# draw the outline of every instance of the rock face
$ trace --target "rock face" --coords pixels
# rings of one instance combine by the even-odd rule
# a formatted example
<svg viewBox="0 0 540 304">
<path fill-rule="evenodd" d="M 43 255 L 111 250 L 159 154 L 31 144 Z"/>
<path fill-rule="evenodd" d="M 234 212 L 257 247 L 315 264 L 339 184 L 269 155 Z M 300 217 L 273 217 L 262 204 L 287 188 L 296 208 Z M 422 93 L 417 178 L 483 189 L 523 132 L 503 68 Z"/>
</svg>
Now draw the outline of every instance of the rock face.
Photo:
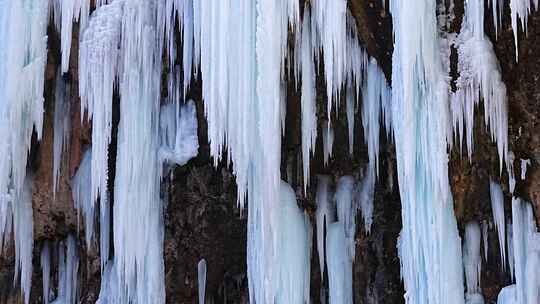
<svg viewBox="0 0 540 304">
<path fill-rule="evenodd" d="M 248 303 L 246 269 L 246 210 L 237 209 L 235 178 L 225 163 L 214 168 L 210 156 L 200 91 L 201 83 L 197 81 L 190 90 L 190 97 L 196 101 L 199 125 L 199 156 L 184 166 L 175 168 L 164 178 L 163 192 L 167 194 L 166 201 L 164 254 L 167 303 L 197 303 L 197 263 L 203 258 L 208 262 L 206 297 L 220 303 Z M 70 151 L 63 159 L 58 192 L 52 197 L 52 157 L 54 98 L 54 81 L 60 60 L 58 34 L 49 26 L 49 48 L 46 76 L 46 101 L 43 138 L 40 142 L 34 141 L 30 158 L 35 180 L 33 194 L 34 222 L 34 268 L 31 303 L 42 303 L 41 272 L 39 265 L 40 248 L 44 240 L 56 242 L 65 238 L 70 232 L 77 233 L 83 241 L 83 226 L 78 223 L 78 215 L 73 207 L 70 182 L 79 164 L 86 145 L 90 143 L 90 125 L 82 123 L 78 95 L 78 65 L 76 56 L 71 56 L 68 80 L 72 87 L 70 116 L 72 121 Z M 538 223 L 540 223 L 540 134 L 540 88 L 537 84 L 540 78 L 540 13 L 534 12 L 529 18 L 527 35 L 519 33 L 519 63 L 516 59 L 509 9 L 505 6 L 503 26 L 496 38 L 490 15 L 486 17 L 486 31 L 494 45 L 508 93 L 509 115 L 509 144 L 516 158 L 514 170 L 518 179 L 515 194 L 533 202 Z M 395 158 L 392 142 L 381 141 L 381 167 L 375 190 L 373 224 L 369 235 L 359 223 L 356 235 L 356 257 L 353 270 L 355 303 L 404 303 L 396 243 L 401 227 L 401 209 L 395 173 Z M 282 172 L 287 172 L 287 166 L 294 168 L 291 182 L 301 206 L 308 211 L 314 224 L 316 174 L 326 174 L 335 178 L 346 174 L 357 176 L 367 163 L 367 152 L 362 135 L 360 116 L 356 114 L 355 149 L 353 158 L 348 153 L 347 125 L 345 107 L 340 107 L 340 113 L 333 113 L 335 133 L 334 153 L 328 165 L 323 166 L 322 136 L 318 136 L 317 149 L 311 163 L 312 170 L 311 185 L 307 193 L 303 193 L 302 185 L 295 168 L 301 167 L 300 122 L 299 96 L 291 80 L 287 94 L 286 130 L 282 148 Z M 511 213 L 506 168 L 499 174 L 497 150 L 480 124 L 480 114 L 475 132 L 475 149 L 471 162 L 455 148 L 450 155 L 450 178 L 459 228 L 462 236 L 466 221 L 492 221 L 489 192 L 489 178 L 500 181 L 505 193 L 505 212 L 508 218 Z M 349 0 L 349 7 L 354 15 L 361 38 L 368 52 L 377 59 L 389 80 L 391 73 L 392 37 L 391 16 L 380 0 Z M 488 262 L 482 266 L 481 284 L 486 303 L 493 303 L 501 287 L 510 283 L 509 274 L 502 271 L 496 232 L 493 228 L 489 230 Z M 100 275 L 99 254 L 95 248 L 87 249 L 84 242 L 79 240 L 81 261 L 79 270 L 81 303 L 94 303 L 99 293 Z M 0 257 L 0 303 L 22 303 L 18 286 L 13 286 L 14 266 L 14 251 L 10 244 Z M 319 303 L 322 289 L 316 247 L 314 246 L 312 256 L 311 298 L 313 303 Z M 325 112 L 325 95 L 323 79 L 317 77 L 317 98 L 319 117 Z M 463 0 L 455 2 L 456 21 L 453 27 L 458 32 L 463 8 Z M 113 143 L 110 150 L 110 181 L 114 180 L 115 136 L 113 130 Z M 520 180 L 520 159 L 531 159 L 525 180 Z M 78 54 L 78 30 L 75 26 L 71 54 Z M 319 120 L 319 135 L 324 122 Z M 54 278 L 51 285 L 56 286 Z"/>
</svg>

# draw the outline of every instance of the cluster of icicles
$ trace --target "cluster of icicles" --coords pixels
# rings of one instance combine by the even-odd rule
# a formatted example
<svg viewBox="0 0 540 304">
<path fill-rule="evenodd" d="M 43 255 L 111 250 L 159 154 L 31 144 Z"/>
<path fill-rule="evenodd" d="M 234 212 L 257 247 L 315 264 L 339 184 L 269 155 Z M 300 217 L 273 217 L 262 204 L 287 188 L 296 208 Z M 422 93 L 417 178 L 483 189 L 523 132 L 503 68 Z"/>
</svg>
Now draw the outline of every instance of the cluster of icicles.
<svg viewBox="0 0 540 304">
<path fill-rule="evenodd" d="M 331 111 L 345 101 L 350 154 L 354 153 L 354 117 L 360 108 L 369 162 L 360 181 L 348 175 L 338 178 L 333 195 L 330 177 L 320 175 L 317 185 L 317 245 L 321 270 L 327 269 L 329 303 L 353 303 L 352 265 L 355 255 L 356 213 L 360 208 L 366 232 L 371 230 L 374 186 L 379 172 L 379 140 L 382 124 L 390 141 L 395 142 L 403 227 L 398 243 L 406 303 L 484 303 L 480 290 L 480 233 L 487 249 L 487 224 L 467 223 L 463 252 L 456 222 L 448 179 L 448 152 L 456 141 L 461 151 L 465 136 L 469 159 L 472 154 L 475 107 L 483 100 L 485 124 L 498 148 L 501 170 L 505 165 L 514 191 L 513 156 L 508 147 L 506 91 L 491 43 L 484 34 L 484 1 L 466 0 L 464 21 L 459 35 L 446 35 L 446 24 L 454 15 L 434 0 L 389 0 L 394 29 L 394 46 L 391 88 L 377 63 L 361 47 L 356 25 L 345 0 L 311 0 L 302 8 L 297 0 L 97 0 L 92 14 L 90 0 L 0 0 L 0 246 L 4 246 L 13 232 L 16 256 L 16 280 L 20 280 L 25 303 L 29 302 L 32 272 L 32 174 L 27 172 L 27 159 L 34 130 L 40 140 L 43 121 L 43 92 L 47 45 L 46 29 L 51 15 L 62 39 L 60 74 L 68 72 L 70 56 L 78 56 L 82 118 L 92 122 L 92 141 L 72 181 L 73 202 L 84 219 L 87 248 L 94 246 L 96 213 L 98 209 L 102 280 L 98 303 L 165 303 L 163 248 L 163 207 L 160 185 L 164 167 L 184 164 L 198 153 L 196 110 L 193 101 L 181 105 L 194 77 L 200 74 L 211 154 L 218 165 L 227 148 L 227 162 L 232 164 L 238 187 L 238 204 L 241 209 L 249 197 L 247 259 L 250 303 L 309 303 L 312 226 L 307 215 L 297 206 L 295 191 L 281 179 L 281 139 L 286 117 L 285 79 L 291 75 L 301 92 L 302 149 L 304 192 L 310 184 L 310 158 L 314 152 L 320 118 L 325 164 L 331 157 L 334 134 Z M 529 204 L 514 197 L 512 204 L 512 225 L 506 230 L 502 190 L 494 183 L 491 187 L 494 221 L 499 237 L 503 267 L 508 263 L 515 283 L 501 290 L 498 303 L 538 303 L 539 275 L 533 270 L 539 265 L 540 241 Z M 44 242 L 41 256 L 44 303 L 77 303 L 77 240 L 72 236 L 54 247 Z M 71 89 L 61 76 L 56 80 L 54 126 L 54 188 L 55 192 L 64 152 L 69 151 L 70 124 L 69 115 Z M 107 189 L 108 148 L 111 141 L 113 98 L 115 90 L 121 98 L 113 210 Z M 512 24 L 517 39 L 518 18 L 524 26 L 532 8 L 530 0 L 510 0 Z M 318 118 L 315 78 L 320 71 L 326 83 L 327 115 Z M 449 56 L 452 44 L 459 53 L 457 91 L 450 91 Z M 59 292 L 55 296 L 50 289 L 51 251 L 57 255 Z M 200 303 L 204 303 L 206 263 L 203 259 L 199 264 Z M 74 21 L 79 23 L 79 54 L 70 54 Z M 496 28 L 505 1 L 491 0 Z M 163 70 L 167 70 L 167 100 L 161 100 Z M 111 228 L 114 232 L 114 253 L 109 249 Z M 175 30 L 181 30 L 182 44 L 175 42 Z M 163 68 L 164 51 L 169 65 Z M 180 46 L 183 58 L 175 58 Z"/>
</svg>

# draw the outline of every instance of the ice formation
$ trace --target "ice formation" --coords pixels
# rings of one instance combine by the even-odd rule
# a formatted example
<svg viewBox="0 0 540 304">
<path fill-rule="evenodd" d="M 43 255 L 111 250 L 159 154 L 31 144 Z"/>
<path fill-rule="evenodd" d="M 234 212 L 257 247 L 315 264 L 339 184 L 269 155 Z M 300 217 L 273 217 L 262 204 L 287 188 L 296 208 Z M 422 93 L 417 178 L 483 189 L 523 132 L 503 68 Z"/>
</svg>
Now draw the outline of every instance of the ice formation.
<svg viewBox="0 0 540 304">
<path fill-rule="evenodd" d="M 207 266 L 206 261 L 207 260 L 203 259 L 202 258 L 199 262 L 197 267 L 198 271 L 198 294 L 199 304 L 205 304 L 206 281 Z"/>
<path fill-rule="evenodd" d="M 488 257 L 488 250 L 489 246 L 488 241 L 488 236 L 489 222 L 486 220 L 485 219 L 482 223 L 482 235 L 483 241 L 482 239 L 484 251 L 484 258 L 487 263 Z"/>
<path fill-rule="evenodd" d="M 355 243 L 356 224 L 357 202 L 355 196 L 355 179 L 351 176 L 343 176 L 338 179 L 336 189 L 335 198 L 337 213 L 337 220 L 341 222 L 344 228 L 345 238 L 347 243 L 345 247 L 347 250 L 350 257 L 354 260 L 356 244 Z"/>
<path fill-rule="evenodd" d="M 160 118 L 160 138 L 161 142 L 158 155 L 160 162 L 167 162 L 179 165 L 183 165 L 198 154 L 199 147 L 197 130 L 198 128 L 197 122 L 196 109 L 194 101 L 190 100 L 177 111 L 175 103 L 169 103 L 161 107 Z"/>
<path fill-rule="evenodd" d="M 21 194 L 15 195 L 15 199 L 11 202 L 11 206 L 13 215 L 13 236 L 15 247 L 15 282 L 20 278 L 20 283 L 24 298 L 25 303 L 29 303 L 32 278 L 32 258 L 34 238 L 33 229 L 32 189 L 32 181 L 30 176 L 26 176 Z"/>
<path fill-rule="evenodd" d="M 500 252 L 502 264 L 502 268 L 505 269 L 506 267 L 506 253 L 505 249 L 506 239 L 505 227 L 504 202 L 504 197 L 500 185 L 490 180 L 490 188 L 491 206 L 493 214 L 493 219 L 498 236 Z"/>
<path fill-rule="evenodd" d="M 499 169 L 503 169 L 503 161 L 508 165 L 508 128 L 506 87 L 502 80 L 499 64 L 491 43 L 484 32 L 484 1 L 466 1 L 464 17 L 461 30 L 455 42 L 458 50 L 458 70 L 460 75 L 457 81 L 457 91 L 453 94 L 452 103 L 454 126 L 455 132 L 459 134 L 460 149 L 463 144 L 464 133 L 466 133 L 466 141 L 469 160 L 472 156 L 473 144 L 474 110 L 483 99 L 484 115 L 484 125 L 489 129 L 492 139 L 496 143 L 499 156 Z"/>
<path fill-rule="evenodd" d="M 327 256 L 329 287 L 329 304 L 353 304 L 352 266 L 353 260 L 349 253 L 348 247 L 348 243 L 345 226 L 343 222 L 339 221 L 329 225 L 328 227 L 326 248 Z"/>
<path fill-rule="evenodd" d="M 329 123 L 323 125 L 323 150 L 324 164 L 327 165 L 329 160 L 332 155 L 334 138 L 334 131 L 331 125 Z"/>
<path fill-rule="evenodd" d="M 450 114 L 448 108 L 448 69 L 444 65 L 442 54 L 448 53 L 447 46 L 438 36 L 436 12 L 436 1 L 432 0 L 413 2 L 402 0 L 391 0 L 390 5 L 394 30 L 394 49 L 392 65 L 392 125 L 395 140 L 399 187 L 402 205 L 402 218 L 403 226 L 398 243 L 401 271 L 406 293 L 405 298 L 406 303 L 464 303 L 461 250 L 461 244 L 453 209 L 453 202 L 448 179 L 448 166 L 447 145 L 449 134 Z"/>
<path fill-rule="evenodd" d="M 40 263 L 42 271 L 42 295 L 44 304 L 48 304 L 49 302 L 50 281 L 51 277 L 51 263 L 50 246 L 48 241 L 45 241 L 42 247 L 40 257 Z"/>
<path fill-rule="evenodd" d="M 60 72 L 58 72 L 56 80 L 55 95 L 54 125 L 53 126 L 54 130 L 53 145 L 53 197 L 56 194 L 60 171 L 63 152 L 68 151 L 69 144 L 71 120 L 70 117 L 70 87 L 63 79 Z"/>
<path fill-rule="evenodd" d="M 58 255 L 58 293 L 56 299 L 50 304 L 73 304 L 78 303 L 78 280 L 79 260 L 77 246 L 77 241 L 74 235 L 69 235 L 67 239 L 63 242 L 60 242 L 57 249 Z"/>
<path fill-rule="evenodd" d="M 118 280 L 117 273 L 114 260 L 109 260 L 106 265 L 102 273 L 100 291 L 96 304 L 117 304 L 124 303 L 123 301 L 122 294 L 120 293 L 118 288 L 120 283 Z"/>
<path fill-rule="evenodd" d="M 475 222 L 470 222 L 466 224 L 465 231 L 465 236 L 463 250 L 463 262 L 465 271 L 466 285 L 466 303 L 475 304 L 484 303 L 483 298 L 480 292 L 481 265 L 480 246 L 481 236 L 479 223 Z"/>
<path fill-rule="evenodd" d="M 334 197 L 330 187 L 331 177 L 319 174 L 318 178 L 316 198 L 316 203 L 317 207 L 315 216 L 316 218 L 317 240 L 317 249 L 319 257 L 319 263 L 321 275 L 321 280 L 323 280 L 325 271 L 325 251 L 327 238 L 325 234 L 328 230 L 329 225 L 336 220 L 336 214 L 334 202 Z"/>
<path fill-rule="evenodd" d="M 376 175 L 374 166 L 368 165 L 365 171 L 364 177 L 360 182 L 358 187 L 357 200 L 357 206 L 360 208 L 364 224 L 365 231 L 369 234 L 371 231 L 371 227 L 373 220 L 374 198 L 375 183 Z"/>
<path fill-rule="evenodd" d="M 521 180 L 525 180 L 527 171 L 527 167 L 531 165 L 531 160 L 529 159 L 521 159 L 520 165 L 521 169 Z"/>
</svg>

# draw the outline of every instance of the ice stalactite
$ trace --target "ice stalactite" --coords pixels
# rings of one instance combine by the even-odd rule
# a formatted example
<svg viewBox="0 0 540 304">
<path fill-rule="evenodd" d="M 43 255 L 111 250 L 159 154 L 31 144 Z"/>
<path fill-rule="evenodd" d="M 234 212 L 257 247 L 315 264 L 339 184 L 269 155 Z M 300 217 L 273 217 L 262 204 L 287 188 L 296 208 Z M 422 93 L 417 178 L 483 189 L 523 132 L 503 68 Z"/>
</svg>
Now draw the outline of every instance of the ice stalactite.
<svg viewBox="0 0 540 304">
<path fill-rule="evenodd" d="M 513 240 L 513 236 L 512 231 L 513 233 L 512 223 L 507 223 L 506 229 L 507 235 L 506 235 L 508 254 L 508 263 L 510 271 L 510 275 L 512 279 L 515 279 L 514 254 Z"/>
<path fill-rule="evenodd" d="M 368 165 L 365 170 L 364 175 L 362 179 L 358 185 L 357 201 L 357 205 L 361 212 L 364 224 L 364 228 L 367 234 L 371 233 L 371 228 L 373 221 L 374 200 L 374 196 L 376 176 L 375 170 L 374 166 Z"/>
<path fill-rule="evenodd" d="M 362 89 L 363 96 L 362 111 L 362 120 L 364 132 L 364 137 L 368 147 L 369 165 L 375 167 L 375 174 L 378 175 L 379 167 L 379 150 L 380 127 L 382 119 L 383 110 L 390 101 L 390 89 L 386 82 L 386 79 L 376 60 L 372 58 L 367 66 L 366 77 Z M 387 115 L 390 113 L 383 113 Z M 388 128 L 391 126 L 385 126 Z"/>
<path fill-rule="evenodd" d="M 464 294 L 461 251 L 461 243 L 454 214 L 452 197 L 448 177 L 448 163 L 447 146 L 451 139 L 450 130 L 448 69 L 441 55 L 448 53 L 447 47 L 439 37 L 436 10 L 436 1 L 432 0 L 414 2 L 402 0 L 391 0 L 390 5 L 394 30 L 394 50 L 392 64 L 392 127 L 394 132 L 399 186 L 402 205 L 402 221 L 403 225 L 398 244 L 402 275 L 406 292 L 405 299 L 406 303 L 464 303 Z"/>
<path fill-rule="evenodd" d="M 34 236 L 33 231 L 32 187 L 32 181 L 30 176 L 26 176 L 21 194 L 15 196 L 15 199 L 11 202 L 11 206 L 13 214 L 13 235 L 15 247 L 15 281 L 20 279 L 20 283 L 24 298 L 25 303 L 29 303 L 32 278 L 32 263 Z"/>
<path fill-rule="evenodd" d="M 198 271 L 198 294 L 199 304 L 205 304 L 206 283 L 207 269 L 207 264 L 205 259 L 201 259 L 199 262 L 197 267 Z"/>
<path fill-rule="evenodd" d="M 40 263 L 42 271 L 42 295 L 44 304 L 48 304 L 49 302 L 50 287 L 51 271 L 51 264 L 50 245 L 48 241 L 44 241 L 41 251 L 40 258 Z"/>
<path fill-rule="evenodd" d="M 347 122 L 348 132 L 349 154 L 353 156 L 354 150 L 354 128 L 355 122 L 356 106 L 355 95 L 352 87 L 347 85 L 346 98 L 346 108 Z"/>
<path fill-rule="evenodd" d="M 484 125 L 489 129 L 492 139 L 497 145 L 499 157 L 499 169 L 503 169 L 503 162 L 508 165 L 508 123 L 506 87 L 502 80 L 499 64 L 492 45 L 484 31 L 484 1 L 466 1 L 465 14 L 460 33 L 455 41 L 458 51 L 458 70 L 460 75 L 457 81 L 457 90 L 452 98 L 453 108 L 460 108 L 453 112 L 454 125 L 455 133 L 459 133 L 460 148 L 462 147 L 464 133 L 466 133 L 466 140 L 468 156 L 471 160 L 473 148 L 474 112 L 480 101 L 483 100 L 484 114 Z"/>
<path fill-rule="evenodd" d="M 510 193 L 513 194 L 515 189 L 516 181 L 514 169 L 515 153 L 514 155 L 513 151 L 509 151 L 508 156 L 507 167 L 508 181 L 508 185 Z"/>
<path fill-rule="evenodd" d="M 108 169 L 108 148 L 111 141 L 113 103 L 113 93 L 120 69 L 120 52 L 122 17 L 124 4 L 124 0 L 116 0 L 109 4 L 100 7 L 93 12 L 87 28 L 81 34 L 79 56 L 79 87 L 81 99 L 81 114 L 86 110 L 88 119 L 92 121 L 91 198 L 93 202 L 100 198 L 100 217 L 103 218 L 108 207 L 107 181 Z"/>
<path fill-rule="evenodd" d="M 527 28 L 528 18 L 533 9 L 536 10 L 538 9 L 538 0 L 510 0 L 511 20 L 515 43 L 515 47 L 516 61 L 517 62 L 519 58 L 518 45 L 518 35 L 519 25 L 521 28 L 527 34 Z M 534 7 L 530 5 L 534 3 Z"/>
<path fill-rule="evenodd" d="M 482 223 L 482 238 L 484 254 L 484 259 L 486 263 L 488 259 L 488 247 L 489 249 L 488 240 L 488 234 L 489 224 L 488 220 L 484 220 Z"/>
<path fill-rule="evenodd" d="M 515 295 L 516 303 L 534 304 L 540 302 L 540 276 L 538 273 L 538 269 L 540 261 L 540 234 L 537 228 L 532 207 L 529 203 L 517 198 L 513 198 L 512 203 L 512 227 L 515 273 Z"/>
<path fill-rule="evenodd" d="M 327 239 L 325 233 L 328 229 L 329 225 L 335 221 L 336 219 L 334 200 L 333 194 L 330 187 L 331 177 L 324 175 L 319 175 L 318 178 L 316 198 L 316 203 L 317 207 L 315 216 L 316 220 L 317 238 L 317 249 L 319 257 L 319 263 L 322 281 L 324 279 L 325 265 L 325 251 Z"/>
<path fill-rule="evenodd" d="M 490 180 L 490 190 L 491 204 L 493 215 L 493 219 L 498 236 L 502 268 L 505 269 L 506 267 L 506 253 L 505 249 L 506 239 L 505 227 L 504 202 L 504 197 L 500 185 Z"/>
<path fill-rule="evenodd" d="M 312 45 L 311 18 L 309 9 L 305 7 L 301 30 L 300 58 L 301 66 L 301 109 L 302 151 L 303 169 L 304 191 L 306 191 L 309 184 L 310 174 L 310 159 L 315 150 L 317 134 L 317 119 L 316 96 L 315 80 L 316 76 L 315 71 L 314 52 L 316 52 Z"/>
<path fill-rule="evenodd" d="M 197 122 L 196 109 L 194 101 L 190 100 L 177 111 L 177 105 L 174 103 L 169 103 L 161 107 L 160 116 L 160 139 L 161 141 L 158 156 L 160 162 L 166 162 L 178 165 L 185 165 L 189 160 L 197 155 L 199 146 L 198 141 L 198 136 L 197 132 L 198 126 Z"/>
<path fill-rule="evenodd" d="M 465 293 L 466 303 L 475 304 L 483 304 L 484 302 L 480 287 L 481 269 L 480 243 L 481 239 L 480 225 L 476 222 L 470 222 L 466 224 L 465 231 L 465 235 L 463 251 L 463 262 L 465 271 L 466 285 L 466 295 Z"/>
<path fill-rule="evenodd" d="M 349 255 L 354 261 L 356 244 L 355 241 L 356 225 L 357 203 L 355 195 L 355 179 L 351 176 L 344 176 L 339 178 L 336 188 L 335 198 L 337 213 L 337 220 L 342 223 L 344 228 L 345 238 L 347 243 L 345 247 Z"/>
<path fill-rule="evenodd" d="M 120 120 L 118 128 L 118 142 L 114 188 L 113 225 L 116 274 L 120 283 L 117 290 L 123 302 L 146 303 L 165 303 L 163 247 L 164 228 L 163 223 L 163 205 L 160 198 L 159 187 L 161 168 L 158 161 L 159 133 L 159 117 L 161 66 L 161 51 L 158 47 L 158 41 L 162 37 L 156 32 L 158 22 L 156 14 L 157 1 L 132 0 L 124 3 L 124 12 L 121 19 L 121 60 L 122 72 L 119 77 L 120 107 Z"/>
<path fill-rule="evenodd" d="M 277 216 L 278 222 L 271 224 L 287 229 L 280 229 L 277 237 L 276 256 L 274 256 L 275 274 L 276 275 L 273 288 L 275 293 L 275 303 L 296 303 L 301 304 L 310 302 L 310 286 L 311 242 L 312 230 L 308 215 L 299 208 L 296 201 L 296 196 L 291 186 L 282 181 L 280 188 L 280 199 Z"/>
<path fill-rule="evenodd" d="M 56 80 L 55 94 L 54 121 L 53 154 L 53 197 L 55 197 L 59 180 L 62 160 L 62 154 L 69 149 L 70 130 L 71 125 L 70 108 L 70 86 L 64 80 L 59 71 Z"/>
<path fill-rule="evenodd" d="M 334 132 L 333 127 L 329 124 L 331 123 L 323 123 L 322 129 L 323 145 L 323 152 L 324 164 L 327 165 L 329 161 L 332 156 L 334 139 Z"/>
<path fill-rule="evenodd" d="M 88 149 L 84 154 L 82 160 L 76 173 L 71 182 L 73 199 L 74 205 L 78 212 L 80 218 L 81 214 L 84 219 L 84 226 L 85 238 L 87 246 L 87 250 L 91 250 L 91 245 L 93 240 L 95 231 L 94 227 L 95 219 L 95 203 L 92 199 L 91 194 L 91 166 L 92 156 L 91 149 Z M 102 257 L 102 266 L 106 260 Z M 106 251 L 105 248 L 101 248 L 102 251 Z M 108 258 L 108 251 L 107 256 Z"/>
<path fill-rule="evenodd" d="M 349 253 L 348 244 L 345 225 L 342 221 L 338 221 L 329 225 L 327 235 L 326 249 L 328 269 L 329 289 L 329 304 L 353 304 L 353 277 L 352 273 L 353 265 L 353 260 Z"/>
<path fill-rule="evenodd" d="M 77 241 L 74 235 L 69 235 L 65 241 L 59 243 L 57 250 L 58 254 L 58 294 L 56 299 L 50 304 L 73 304 L 78 303 L 78 281 L 79 259 L 77 245 Z"/>
</svg>

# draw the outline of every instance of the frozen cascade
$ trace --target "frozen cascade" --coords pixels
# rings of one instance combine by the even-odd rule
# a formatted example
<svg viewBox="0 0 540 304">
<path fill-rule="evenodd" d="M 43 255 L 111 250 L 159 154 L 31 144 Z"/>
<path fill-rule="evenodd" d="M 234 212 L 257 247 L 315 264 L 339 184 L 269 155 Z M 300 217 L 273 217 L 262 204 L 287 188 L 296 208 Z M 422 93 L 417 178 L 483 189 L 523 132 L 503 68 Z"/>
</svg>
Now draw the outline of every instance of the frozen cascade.
<svg viewBox="0 0 540 304">
<path fill-rule="evenodd" d="M 62 153 L 67 152 L 69 148 L 70 132 L 71 127 L 70 110 L 70 86 L 64 80 L 59 71 L 57 74 L 55 92 L 54 120 L 53 153 L 53 197 L 55 197 L 60 173 L 62 158 Z"/>
<path fill-rule="evenodd" d="M 197 269 L 198 267 L 198 294 L 199 304 L 205 304 L 206 281 L 207 269 L 207 264 L 205 259 L 201 259 L 198 264 Z"/>
<path fill-rule="evenodd" d="M 447 147 L 451 137 L 449 130 L 451 130 L 448 97 L 448 70 L 441 54 L 448 54 L 448 46 L 438 36 L 435 0 L 418 1 L 392 0 L 390 4 L 394 31 L 394 50 L 392 64 L 392 127 L 394 132 L 399 186 L 402 205 L 402 220 L 403 226 L 398 243 L 399 255 L 401 262 L 401 273 L 406 291 L 405 298 L 406 303 L 452 303 L 457 304 L 464 303 L 464 294 L 461 249 L 461 242 L 453 209 L 453 202 L 448 179 L 448 162 Z"/>
<path fill-rule="evenodd" d="M 353 304 L 353 285 L 352 278 L 353 260 L 349 253 L 345 226 L 343 222 L 339 221 L 329 225 L 328 227 L 326 248 L 328 268 L 329 290 L 329 304 Z"/>
<path fill-rule="evenodd" d="M 465 231 L 465 235 L 463 251 L 463 262 L 465 271 L 466 285 L 466 303 L 475 304 L 484 303 L 483 298 L 480 292 L 481 265 L 480 246 L 481 236 L 479 223 L 473 221 L 466 224 Z"/>
<path fill-rule="evenodd" d="M 491 206 L 493 214 L 493 219 L 498 235 L 499 245 L 502 264 L 502 268 L 505 269 L 506 267 L 506 255 L 505 246 L 506 242 L 504 206 L 504 197 L 500 185 L 490 180 L 490 188 Z"/>
<path fill-rule="evenodd" d="M 484 32 L 484 1 L 466 1 L 465 14 L 460 33 L 455 42 L 458 49 L 458 70 L 460 75 L 457 81 L 457 91 L 452 97 L 453 116 L 455 133 L 459 133 L 460 149 L 463 145 L 463 138 L 465 132 L 468 156 L 471 160 L 473 148 L 473 136 L 474 112 L 480 101 L 483 100 L 484 114 L 484 125 L 489 129 L 492 139 L 496 143 L 499 156 L 499 169 L 503 169 L 503 160 L 508 166 L 508 123 L 506 87 L 502 80 L 499 64 L 491 43 Z"/>
<path fill-rule="evenodd" d="M 355 195 L 355 179 L 351 176 L 343 176 L 338 179 L 336 189 L 335 198 L 337 213 L 337 220 L 343 224 L 345 236 L 347 244 L 346 247 L 349 255 L 354 261 L 356 244 L 355 243 L 356 223 L 357 203 Z"/>
<path fill-rule="evenodd" d="M 43 120 L 43 101 L 45 66 L 47 55 L 47 39 L 46 32 L 49 15 L 48 11 L 49 5 L 47 1 L 22 0 L 0 1 L 0 156 L 0 216 L 0 247 L 7 243 L 13 231 L 15 250 L 15 281 L 19 280 L 25 303 L 29 303 L 32 273 L 33 221 L 31 195 L 31 182 L 27 176 L 27 161 L 33 132 L 35 131 L 37 140 L 41 140 Z"/>
<path fill-rule="evenodd" d="M 124 12 L 122 16 L 121 47 L 122 53 L 121 60 L 122 72 L 119 78 L 120 106 L 120 120 L 118 128 L 118 142 L 114 191 L 113 221 L 116 276 L 120 282 L 118 288 L 119 297 L 123 303 L 165 303 L 163 247 L 163 205 L 159 195 L 159 186 L 161 171 L 158 160 L 160 84 L 161 66 L 161 50 L 157 47 L 160 37 L 156 33 L 158 20 L 156 14 L 157 1 L 132 0 L 124 3 Z"/>
<path fill-rule="evenodd" d="M 198 128 L 197 121 L 195 102 L 191 100 L 184 105 L 180 107 L 180 111 L 177 111 L 177 105 L 174 103 L 169 103 L 161 107 L 160 116 L 160 138 L 161 142 L 158 154 L 160 162 L 168 162 L 180 165 L 186 164 L 189 160 L 197 155 L 199 146 L 198 141 L 198 136 L 197 132 Z"/>
<path fill-rule="evenodd" d="M 317 240 L 317 249 L 319 257 L 319 263 L 322 281 L 324 279 L 325 265 L 325 255 L 326 241 L 325 230 L 327 233 L 329 225 L 336 220 L 336 215 L 334 197 L 330 187 L 331 177 L 324 175 L 318 175 L 317 191 L 316 196 L 316 203 L 317 207 L 315 216 L 316 218 Z"/>
<path fill-rule="evenodd" d="M 78 284 L 79 256 L 78 258 L 77 241 L 75 236 L 70 234 L 64 242 L 60 242 L 57 250 L 58 254 L 58 294 L 56 299 L 50 304 L 73 304 L 78 303 Z"/>
<path fill-rule="evenodd" d="M 120 68 L 120 55 L 121 30 L 124 1 L 116 0 L 110 4 L 100 7 L 93 12 L 86 30 L 82 31 L 79 54 L 79 86 L 81 101 L 81 113 L 87 112 L 87 118 L 92 120 L 92 147 L 91 178 L 92 183 L 91 192 L 92 201 L 96 201 L 99 196 L 101 211 L 107 210 L 107 179 L 108 149 L 111 139 L 112 122 L 113 92 Z M 101 217 L 105 216 L 102 212 Z"/>
<path fill-rule="evenodd" d="M 278 219 L 278 223 L 272 223 L 279 227 L 286 227 L 286 229 L 280 229 L 277 238 L 276 255 L 274 258 L 274 263 L 276 270 L 276 280 L 274 281 L 275 303 L 282 304 L 291 303 L 296 304 L 310 303 L 310 276 L 311 254 L 311 242 L 312 230 L 308 215 L 302 211 L 297 205 L 296 196 L 291 186 L 282 181 L 280 188 L 280 197 Z"/>
<path fill-rule="evenodd" d="M 540 234 L 537 228 L 532 207 L 529 203 L 514 197 L 512 201 L 512 227 L 515 273 L 515 297 L 516 303 L 535 304 L 540 301 L 540 276 L 538 270 L 540 259 Z"/>
</svg>

